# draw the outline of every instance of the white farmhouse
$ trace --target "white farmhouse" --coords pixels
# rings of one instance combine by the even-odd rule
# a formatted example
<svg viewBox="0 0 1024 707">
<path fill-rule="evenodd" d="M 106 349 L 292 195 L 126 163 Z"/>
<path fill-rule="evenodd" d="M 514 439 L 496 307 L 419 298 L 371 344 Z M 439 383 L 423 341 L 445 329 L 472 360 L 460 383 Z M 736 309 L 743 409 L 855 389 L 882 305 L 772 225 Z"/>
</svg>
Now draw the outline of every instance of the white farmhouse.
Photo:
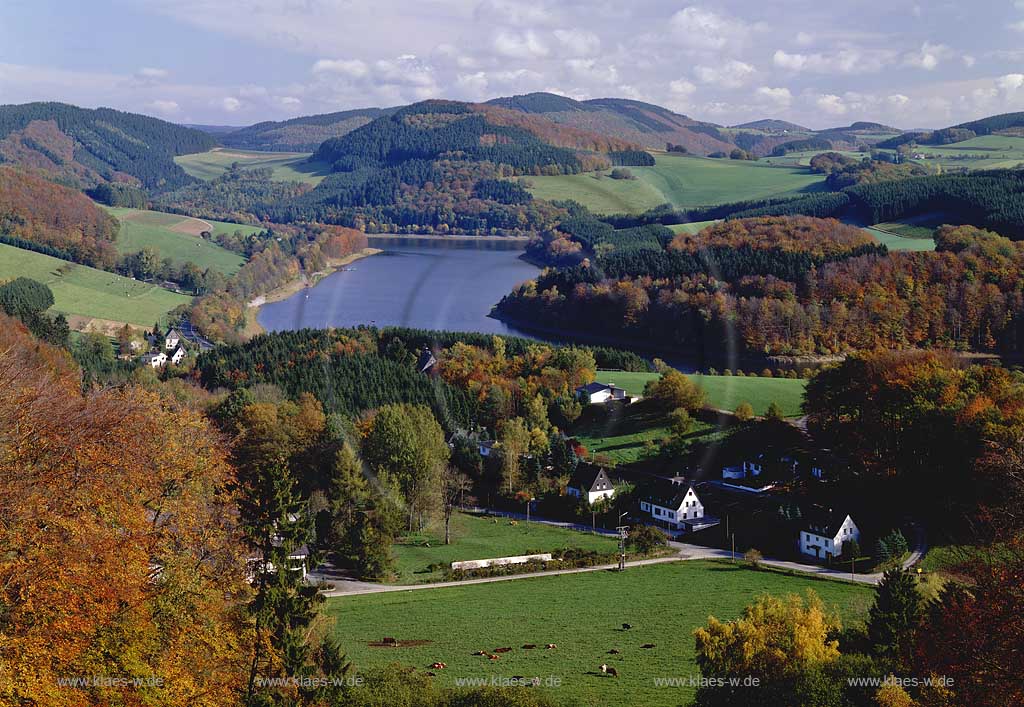
<svg viewBox="0 0 1024 707">
<path fill-rule="evenodd" d="M 704 526 L 705 510 L 691 483 L 672 482 L 657 486 L 640 499 L 640 510 L 650 515 L 657 525 L 674 530 L 691 530 L 696 526 Z"/>
<path fill-rule="evenodd" d="M 842 555 L 844 543 L 852 540 L 859 542 L 861 533 L 849 514 L 840 514 L 830 511 L 817 510 L 806 517 L 804 526 L 799 535 L 799 549 L 802 554 L 821 559 L 830 559 Z"/>
<path fill-rule="evenodd" d="M 615 489 L 607 474 L 603 469 L 586 464 L 579 464 L 571 477 L 566 489 L 567 495 L 583 498 L 591 505 L 603 498 L 612 499 L 615 494 Z"/>
<path fill-rule="evenodd" d="M 744 479 L 758 477 L 764 472 L 764 464 L 763 455 L 759 455 L 755 460 L 745 460 L 739 465 L 727 466 L 723 468 L 722 479 Z"/>
<path fill-rule="evenodd" d="M 168 358 L 166 354 L 162 352 L 157 352 L 153 353 L 148 353 L 142 356 L 140 360 L 145 365 L 147 365 L 153 368 L 159 368 L 166 365 Z"/>
<path fill-rule="evenodd" d="M 179 344 L 174 350 L 170 356 L 169 355 L 169 360 L 172 364 L 177 365 L 181 363 L 185 358 L 187 353 L 184 347 Z"/>
<path fill-rule="evenodd" d="M 593 382 L 575 389 L 575 393 L 578 400 L 585 404 L 602 404 L 611 401 L 625 400 L 627 396 L 625 390 L 612 384 L 608 384 Z"/>
<path fill-rule="evenodd" d="M 178 330 L 174 328 L 170 328 L 164 338 L 164 346 L 165 350 L 173 350 L 179 345 L 183 337 Z"/>
</svg>

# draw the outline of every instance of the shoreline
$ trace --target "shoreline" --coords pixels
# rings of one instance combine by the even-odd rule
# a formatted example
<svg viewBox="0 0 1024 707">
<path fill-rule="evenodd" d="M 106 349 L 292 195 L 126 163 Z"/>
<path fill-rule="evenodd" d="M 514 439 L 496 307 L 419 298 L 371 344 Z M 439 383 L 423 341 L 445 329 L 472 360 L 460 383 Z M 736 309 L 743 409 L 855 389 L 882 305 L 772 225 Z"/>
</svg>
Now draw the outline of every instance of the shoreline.
<svg viewBox="0 0 1024 707">
<path fill-rule="evenodd" d="M 263 306 L 269 303 L 277 302 L 287 299 L 308 286 L 313 287 L 321 280 L 353 262 L 381 253 L 383 249 L 367 247 L 359 251 L 339 259 L 330 259 L 326 270 L 314 272 L 309 277 L 304 273 L 298 278 L 278 287 L 264 295 L 259 296 L 246 303 L 245 318 L 246 322 L 241 335 L 247 340 L 255 336 L 266 332 L 258 322 L 258 315 Z"/>
<path fill-rule="evenodd" d="M 427 234 L 408 234 L 386 233 L 372 234 L 366 233 L 368 239 L 378 238 L 395 240 L 404 239 L 431 241 L 476 241 L 522 243 L 527 243 L 531 240 L 529 236 L 505 236 L 485 235 L 479 236 L 464 234 L 435 235 Z"/>
</svg>

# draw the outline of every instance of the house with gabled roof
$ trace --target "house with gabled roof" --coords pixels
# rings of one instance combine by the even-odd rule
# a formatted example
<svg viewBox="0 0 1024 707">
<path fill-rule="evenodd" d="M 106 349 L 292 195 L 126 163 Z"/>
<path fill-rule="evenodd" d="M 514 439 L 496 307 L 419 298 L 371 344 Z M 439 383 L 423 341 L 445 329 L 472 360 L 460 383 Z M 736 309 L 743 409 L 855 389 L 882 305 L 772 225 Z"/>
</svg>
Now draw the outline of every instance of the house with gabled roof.
<svg viewBox="0 0 1024 707">
<path fill-rule="evenodd" d="M 697 495 L 693 484 L 688 481 L 660 479 L 641 493 L 639 505 L 641 512 L 649 515 L 656 525 L 677 531 L 692 530 L 714 524 L 718 521 L 706 518 L 704 506 Z"/>
<path fill-rule="evenodd" d="M 844 542 L 852 541 L 860 542 L 860 531 L 849 514 L 836 512 L 831 509 L 815 507 L 803 515 L 804 522 L 799 534 L 798 543 L 801 554 L 821 559 L 830 559 L 842 555 Z"/>
<path fill-rule="evenodd" d="M 172 365 L 176 365 L 180 364 L 185 359 L 187 352 L 185 348 L 179 343 L 172 353 L 169 355 L 168 359 Z"/>
<path fill-rule="evenodd" d="M 159 352 L 155 352 L 144 354 L 140 359 L 142 364 L 155 368 L 163 367 L 167 362 L 168 358 L 166 354 L 161 351 Z"/>
<path fill-rule="evenodd" d="M 567 495 L 585 499 L 588 504 L 592 505 L 603 498 L 612 499 L 615 494 L 615 488 L 604 469 L 590 464 L 579 463 L 569 480 L 566 490 Z"/>
<path fill-rule="evenodd" d="M 178 330 L 172 327 L 167 332 L 164 337 L 164 349 L 169 351 L 174 349 L 182 342 L 184 338 Z"/>
<path fill-rule="evenodd" d="M 622 388 L 616 386 L 612 383 L 607 384 L 597 382 L 594 382 L 575 388 L 575 394 L 578 400 L 584 404 L 603 404 L 612 401 L 621 401 L 627 399 L 626 391 Z"/>
</svg>

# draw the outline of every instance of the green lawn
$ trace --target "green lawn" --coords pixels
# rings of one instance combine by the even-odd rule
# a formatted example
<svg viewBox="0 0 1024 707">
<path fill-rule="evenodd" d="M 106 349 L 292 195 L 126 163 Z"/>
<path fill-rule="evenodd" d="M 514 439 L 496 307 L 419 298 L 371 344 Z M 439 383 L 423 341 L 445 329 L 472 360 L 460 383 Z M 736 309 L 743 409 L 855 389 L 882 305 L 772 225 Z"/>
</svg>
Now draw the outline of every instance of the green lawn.
<svg viewBox="0 0 1024 707">
<path fill-rule="evenodd" d="M 248 234 L 258 232 L 263 229 L 256 227 L 197 219 L 174 214 L 125 208 L 107 208 L 120 222 L 121 226 L 116 245 L 119 253 L 124 254 L 137 252 L 145 247 L 155 248 L 162 258 L 171 258 L 177 266 L 191 261 L 202 269 L 211 268 L 231 276 L 246 262 L 243 257 L 197 235 L 206 229 L 215 235 L 240 231 Z"/>
<path fill-rule="evenodd" d="M 939 165 L 946 168 L 966 167 L 970 169 L 994 169 L 1013 168 L 1024 162 L 1024 137 L 993 135 L 986 135 L 947 145 L 936 146 L 922 145 L 915 148 L 912 152 L 925 155 L 924 159 L 918 159 L 913 161 L 932 166 Z"/>
<path fill-rule="evenodd" d="M 787 416 L 799 416 L 806 381 L 802 379 L 772 378 L 748 376 L 726 376 L 690 375 L 707 393 L 709 406 L 721 409 L 732 410 L 741 402 L 745 401 L 751 404 L 756 414 L 763 415 L 772 401 L 778 402 Z M 631 395 L 642 395 L 646 382 L 659 376 L 655 373 L 612 371 L 598 371 L 597 380 L 603 383 L 613 383 L 623 388 Z"/>
<path fill-rule="evenodd" d="M 702 221 L 683 224 L 675 224 L 667 227 L 675 233 L 681 233 L 696 234 L 705 228 L 717 222 L 716 220 L 712 220 L 708 221 Z"/>
<path fill-rule="evenodd" d="M 592 455 L 605 455 L 616 464 L 631 464 L 641 460 L 648 454 L 644 444 L 649 441 L 657 445 L 671 434 L 666 422 L 664 411 L 643 401 L 625 407 L 597 408 L 587 410 L 572 428 L 572 435 L 577 438 Z M 710 442 L 721 436 L 721 431 L 714 425 L 695 420 L 687 438 L 691 442 Z M 610 414 L 604 416 L 604 410 L 609 410 Z"/>
<path fill-rule="evenodd" d="M 176 307 L 190 302 L 191 298 L 171 292 L 162 288 L 85 266 L 72 263 L 45 255 L 0 244 L 0 280 L 24 276 L 47 284 L 53 292 L 55 300 L 54 311 L 91 318 L 98 318 L 148 327 Z"/>
<path fill-rule="evenodd" d="M 880 243 L 886 245 L 890 251 L 933 251 L 935 248 L 935 243 L 931 238 L 911 237 L 895 234 L 887 229 L 894 224 L 879 224 L 886 227 L 885 231 L 872 227 L 864 229 L 868 232 Z"/>
<path fill-rule="evenodd" d="M 443 525 L 421 534 L 407 538 L 395 544 L 394 549 L 399 583 L 408 584 L 442 580 L 441 571 L 429 571 L 428 567 L 433 564 L 448 565 L 452 562 L 548 552 L 561 548 L 572 547 L 613 553 L 618 547 L 615 539 L 548 525 L 522 521 L 513 526 L 508 519 L 495 519 L 456 512 L 452 519 L 452 545 L 443 545 Z"/>
<path fill-rule="evenodd" d="M 316 185 L 331 172 L 330 166 L 323 163 L 308 161 L 310 153 L 263 152 L 241 150 L 230 148 L 216 148 L 211 151 L 175 157 L 175 161 L 190 175 L 205 180 L 213 179 L 224 173 L 236 162 L 245 168 L 271 168 L 272 178 L 277 181 L 297 181 Z"/>
<path fill-rule="evenodd" d="M 574 199 L 597 213 L 641 212 L 667 202 L 678 208 L 684 208 L 775 196 L 815 190 L 822 186 L 824 177 L 801 167 L 774 167 L 760 163 L 663 154 L 657 154 L 654 167 L 629 167 L 637 178 L 633 180 L 613 180 L 601 172 L 575 175 L 529 177 L 530 190 L 535 196 L 549 200 Z"/>
<path fill-rule="evenodd" d="M 457 679 L 523 676 L 561 679 L 561 687 L 548 689 L 551 697 L 562 704 L 651 706 L 687 704 L 695 691 L 689 687 L 657 687 L 654 678 L 698 676 L 692 633 L 713 615 L 722 620 L 733 619 L 759 595 L 803 594 L 811 588 L 847 622 L 863 620 L 874 593 L 869 587 L 742 568 L 724 563 L 689 561 L 626 569 L 624 573 L 603 571 L 437 589 L 328 598 L 325 611 L 336 620 L 332 631 L 357 669 L 396 662 L 422 670 L 436 660 L 448 663 L 435 680 L 451 688 Z M 407 641 L 428 641 L 422 645 L 384 649 L 368 645 L 386 636 Z M 471 653 L 506 646 L 515 649 L 493 662 Z M 620 674 L 616 680 L 598 673 L 602 662 L 614 666 Z M 630 631 L 620 630 L 623 622 L 633 624 Z M 640 645 L 653 642 L 655 649 L 640 649 Z M 523 644 L 536 644 L 538 649 L 521 649 Z M 552 650 L 542 648 L 550 642 L 558 646 Z M 607 654 L 613 647 L 622 653 Z"/>
<path fill-rule="evenodd" d="M 761 162 L 768 164 L 792 166 L 808 166 L 812 158 L 824 152 L 836 152 L 851 159 L 860 160 L 869 155 L 860 152 L 852 151 L 822 150 L 815 150 L 795 152 L 791 152 L 779 157 L 772 156 L 761 158 Z"/>
</svg>

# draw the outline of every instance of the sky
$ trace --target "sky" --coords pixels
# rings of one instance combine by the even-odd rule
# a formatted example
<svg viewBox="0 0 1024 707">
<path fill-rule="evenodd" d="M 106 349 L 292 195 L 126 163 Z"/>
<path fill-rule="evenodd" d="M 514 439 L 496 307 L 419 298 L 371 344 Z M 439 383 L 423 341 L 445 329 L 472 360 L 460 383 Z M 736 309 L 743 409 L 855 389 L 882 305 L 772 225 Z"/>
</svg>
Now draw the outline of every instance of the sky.
<svg viewBox="0 0 1024 707">
<path fill-rule="evenodd" d="M 905 128 L 937 128 L 996 113 L 1024 110 L 1024 0 L 725 0 L 699 3 L 641 0 L 0 0 L 0 104 L 53 99 L 89 107 L 106 106 L 153 115 L 176 122 L 235 125 L 371 106 L 393 106 L 432 97 L 474 101 L 544 90 L 577 98 L 624 97 L 655 103 L 698 119 L 729 125 L 766 117 L 787 119 L 816 129 L 869 119 Z"/>
</svg>

